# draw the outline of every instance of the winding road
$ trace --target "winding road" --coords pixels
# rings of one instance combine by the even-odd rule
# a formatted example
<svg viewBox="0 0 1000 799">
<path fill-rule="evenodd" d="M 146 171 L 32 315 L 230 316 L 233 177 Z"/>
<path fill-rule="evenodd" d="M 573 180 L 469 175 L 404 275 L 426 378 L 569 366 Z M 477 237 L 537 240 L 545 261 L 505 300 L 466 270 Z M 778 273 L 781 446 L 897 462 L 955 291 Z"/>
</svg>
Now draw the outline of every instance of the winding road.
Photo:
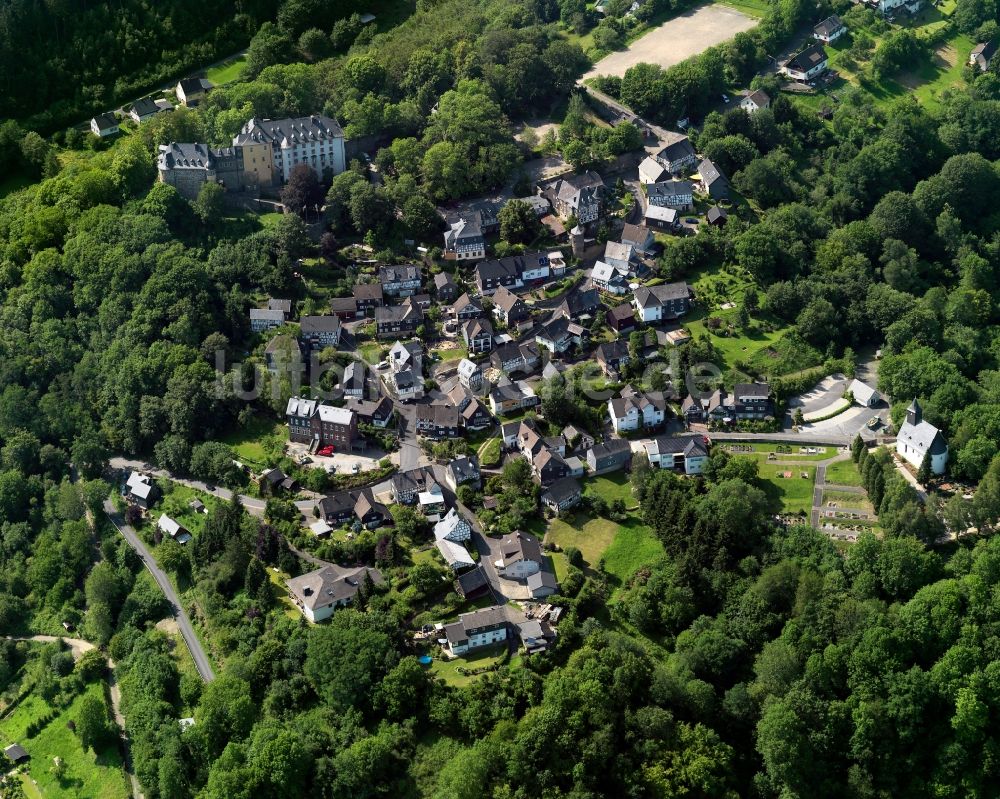
<svg viewBox="0 0 1000 799">
<path fill-rule="evenodd" d="M 137 553 L 172 606 L 173 613 L 181 633 L 190 651 L 199 674 L 205 682 L 212 681 L 215 676 L 211 663 L 172 584 L 167 575 L 158 565 L 155 559 L 137 533 L 131 526 L 127 525 L 110 500 L 104 500 L 104 510 L 111 522 Z"/>
</svg>

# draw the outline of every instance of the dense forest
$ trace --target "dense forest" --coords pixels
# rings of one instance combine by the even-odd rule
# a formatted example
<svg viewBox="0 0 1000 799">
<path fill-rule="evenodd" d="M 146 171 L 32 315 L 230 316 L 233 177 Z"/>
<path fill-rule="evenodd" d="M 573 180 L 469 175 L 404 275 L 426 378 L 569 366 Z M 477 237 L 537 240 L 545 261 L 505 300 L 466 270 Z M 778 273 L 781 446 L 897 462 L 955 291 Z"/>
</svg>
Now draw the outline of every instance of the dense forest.
<svg viewBox="0 0 1000 799">
<path fill-rule="evenodd" d="M 456 688 L 429 677 L 404 634 L 429 596 L 460 606 L 435 566 L 406 563 L 406 544 L 427 539 L 427 527 L 399 509 L 392 534 L 366 534 L 333 555 L 374 562 L 393 578 L 321 627 L 290 617 L 271 588 L 268 569 L 301 570 L 288 545 L 300 528 L 295 506 L 273 500 L 260 520 L 235 503 L 213 505 L 193 546 L 162 545 L 161 564 L 179 584 L 193 586 L 219 675 L 210 685 L 180 671 L 166 636 L 152 625 L 170 612 L 131 549 L 106 526 L 99 507 L 114 487 L 100 480 L 111 454 L 137 455 L 179 473 L 236 485 L 232 451 L 219 439 L 256 418 L 278 421 L 282 395 L 249 405 L 216 388 L 216 352 L 245 380 L 265 344 L 248 329 L 247 311 L 268 296 L 293 297 L 302 309 L 321 310 L 329 294 L 347 295 L 357 276 L 338 255 L 339 246 L 364 240 L 383 258 L 403 257 L 405 237 L 435 242 L 440 223 L 433 203 L 476 194 L 511 179 L 530 150 L 513 142 L 511 122 L 560 104 L 583 67 L 583 51 L 565 35 L 593 24 L 577 2 L 422 1 L 412 17 L 392 31 L 363 37 L 350 11 L 303 2 L 236 8 L 262 25 L 223 21 L 228 10 L 208 4 L 154 29 L 178 42 L 201 41 L 214 10 L 228 36 L 252 35 L 246 80 L 215 90 L 200 109 L 164 115 L 106 149 L 64 148 L 11 124 L 0 126 L 0 165 L 27 164 L 39 181 L 0 201 L 0 633 L 55 632 L 68 620 L 116 662 L 136 772 L 149 799 L 311 796 L 560 799 L 611 797 L 983 797 L 996 795 L 1000 717 L 996 654 L 1000 543 L 990 535 L 1000 515 L 1000 82 L 993 73 L 973 76 L 930 108 L 909 97 L 881 105 L 860 89 L 846 90 L 828 122 L 757 77 L 774 99 L 768 110 L 708 112 L 692 137 L 746 199 L 726 226 L 676 241 L 656 264 L 661 279 L 684 279 L 707 267 L 738 267 L 754 278 L 764 312 L 822 357 L 839 358 L 866 345 L 883 347 L 879 385 L 904 408 L 914 395 L 950 439 L 952 475 L 977 485 L 974 498 L 922 504 L 879 449 L 852 451 L 884 532 L 841 549 L 810 527 L 775 521 L 754 461 L 717 453 L 697 480 L 635 468 L 631 493 L 665 554 L 623 581 L 569 552 L 557 643 L 545 657 L 520 660 Z M 226 141 L 248 117 L 310 113 L 334 113 L 352 136 L 382 134 L 386 142 L 374 158 L 385 180 L 375 187 L 357 165 L 323 188 L 330 202 L 325 235 L 315 242 L 295 214 L 268 221 L 228 211 L 211 191 L 191 203 L 155 179 L 155 146 L 171 140 Z M 11 79 L 27 108 L 75 109 L 106 95 L 57 97 L 60 86 L 108 86 L 106 73 L 67 83 L 63 75 L 91 75 L 66 25 L 59 61 L 39 56 L 37 74 L 54 89 Z M 108 37 L 127 36 L 128 14 L 102 24 L 105 6 L 11 3 L 3 8 L 4 59 L 10 47 L 42 48 L 41 14 L 78 14 Z M 590 165 L 635 147 L 634 129 L 598 133 L 574 97 L 552 146 Z M 537 493 L 520 459 L 491 480 L 504 525 L 516 526 L 535 513 Z M 622 97 L 645 86 L 653 103 L 679 114 L 679 84 L 717 90 L 690 77 L 702 63 L 622 82 Z M 81 691 L 95 664 L 73 670 L 54 654 L 42 686 L 52 697 Z M 301 256 L 322 257 L 332 278 L 321 295 L 295 274 Z M 717 358 L 708 336 L 681 346 L 682 364 Z M 21 651 L 0 647 L 0 683 L 24 666 Z M 807 14 L 802 4 L 782 2 L 772 12 L 793 29 Z M 960 0 L 970 32 L 997 11 Z M 940 546 L 941 535 L 972 526 L 985 534 Z M 130 49 L 132 75 L 161 61 Z M 568 421 L 592 422 L 594 408 L 564 408 Z M 182 8 L 171 2 L 141 14 L 168 15 Z"/>
</svg>

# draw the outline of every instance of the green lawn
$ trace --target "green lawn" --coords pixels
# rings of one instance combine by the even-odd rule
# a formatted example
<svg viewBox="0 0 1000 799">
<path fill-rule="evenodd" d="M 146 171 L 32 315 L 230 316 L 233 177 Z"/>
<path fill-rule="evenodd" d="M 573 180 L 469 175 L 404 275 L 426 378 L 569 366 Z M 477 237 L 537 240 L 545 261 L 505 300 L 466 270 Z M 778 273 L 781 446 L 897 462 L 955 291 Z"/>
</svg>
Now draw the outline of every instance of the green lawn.
<svg viewBox="0 0 1000 799">
<path fill-rule="evenodd" d="M 843 491 L 832 491 L 824 490 L 822 501 L 824 506 L 830 502 L 836 503 L 838 507 L 842 507 L 873 512 L 874 508 L 868 500 L 867 495 Z"/>
<path fill-rule="evenodd" d="M 751 360 L 757 353 L 775 346 L 785 331 L 781 327 L 769 332 L 765 330 L 759 322 L 755 322 L 749 330 L 739 331 L 732 335 L 720 335 L 707 329 L 706 320 L 709 316 L 715 316 L 725 320 L 735 317 L 739 308 L 709 313 L 702 307 L 695 307 L 683 320 L 683 326 L 694 339 L 707 336 L 718 352 L 720 364 L 723 368 L 732 369 L 737 363 Z"/>
<path fill-rule="evenodd" d="M 619 531 L 611 545 L 604 554 L 605 568 L 607 572 L 617 578 L 621 582 L 625 582 L 640 568 L 656 561 L 665 554 L 663 546 L 650 529 L 635 518 L 631 518 L 619 527 Z"/>
<path fill-rule="evenodd" d="M 826 482 L 838 485 L 857 486 L 861 486 L 861 478 L 856 465 L 852 459 L 847 460 L 834 463 L 829 465 L 826 469 Z"/>
<path fill-rule="evenodd" d="M 760 19 L 764 17 L 772 6 L 765 0 L 714 0 L 718 4 L 728 6 L 733 8 L 748 16 Z"/>
<path fill-rule="evenodd" d="M 440 678 L 450 685 L 456 687 L 463 687 L 472 683 L 478 676 L 460 674 L 459 669 L 476 669 L 486 667 L 500 662 L 506 656 L 507 644 L 505 643 L 472 652 L 465 656 L 449 660 L 435 658 L 429 667 L 433 676 Z"/>
<path fill-rule="evenodd" d="M 250 423 L 224 436 L 221 441 L 233 448 L 240 460 L 253 467 L 263 467 L 271 455 L 280 455 L 283 443 L 287 437 L 284 424 L 262 416 L 254 416 Z"/>
<path fill-rule="evenodd" d="M 609 504 L 616 500 L 620 499 L 624 501 L 627 509 L 632 509 L 636 507 L 635 499 L 632 493 L 631 483 L 628 475 L 624 472 L 615 472 L 610 474 L 587 479 L 584 483 L 584 495 L 601 497 Z"/>
<path fill-rule="evenodd" d="M 246 63 L 246 55 L 241 55 L 213 67 L 207 70 L 206 76 L 209 81 L 216 86 L 220 86 L 231 82 L 239 78 Z"/>
<path fill-rule="evenodd" d="M 257 217 L 260 224 L 263 228 L 268 228 L 276 226 L 280 221 L 284 214 L 277 212 L 270 212 L 268 213 L 261 214 Z"/>
<path fill-rule="evenodd" d="M 493 466 L 499 463 L 501 455 L 501 440 L 498 436 L 487 441 L 481 450 L 480 459 L 483 466 Z"/>
<path fill-rule="evenodd" d="M 386 349 L 385 345 L 379 342 L 366 342 L 358 345 L 358 352 L 361 356 L 368 364 L 373 365 L 377 364 L 382 358 L 381 356 L 383 349 Z"/>
<path fill-rule="evenodd" d="M 589 568 L 596 568 L 600 559 L 612 544 L 621 526 L 617 523 L 600 517 L 588 518 L 583 514 L 578 514 L 565 520 L 555 518 L 550 522 L 545 540 L 557 545 L 563 549 L 573 546 L 580 550 L 584 560 Z"/>
<path fill-rule="evenodd" d="M 444 362 L 457 361 L 467 357 L 468 351 L 464 345 L 456 347 L 444 349 L 432 349 L 432 354 L 437 355 Z"/>
<path fill-rule="evenodd" d="M 0 744 L 4 747 L 15 742 L 20 743 L 32 755 L 27 771 L 38 786 L 38 794 L 48 799 L 58 799 L 76 797 L 100 797 L 108 799 L 125 799 L 129 793 L 121 766 L 121 760 L 114 733 L 109 736 L 111 743 L 96 754 L 82 749 L 79 739 L 67 726 L 67 722 L 76 719 L 84 695 L 92 694 L 104 700 L 104 683 L 97 682 L 91 684 L 34 737 L 25 738 L 26 727 L 35 719 L 49 712 L 51 706 L 39 696 L 32 694 L 8 717 L 0 723 Z M 51 770 L 55 756 L 62 758 L 66 767 L 65 776 L 59 781 Z"/>
<path fill-rule="evenodd" d="M 814 461 L 823 460 L 832 457 L 836 454 L 836 448 L 832 447 L 818 446 L 812 447 L 820 451 L 812 454 L 802 453 L 800 445 L 785 445 L 779 444 L 718 441 L 715 445 L 733 456 L 754 457 L 761 459 L 761 467 L 765 468 L 768 464 L 779 465 L 784 461 Z M 776 456 L 776 460 L 768 461 L 766 456 L 773 452 Z M 751 451 L 743 451 L 744 447 L 749 447 Z M 781 449 L 789 450 L 785 452 L 778 451 Z"/>
<path fill-rule="evenodd" d="M 200 499 L 210 512 L 215 504 L 219 502 L 217 498 L 187 486 L 168 480 L 159 480 L 158 483 L 163 491 L 163 502 L 158 511 L 166 514 L 177 521 L 196 537 L 203 530 L 207 514 L 199 513 L 193 510 L 189 505 L 191 499 Z"/>
<path fill-rule="evenodd" d="M 764 490 L 772 502 L 772 509 L 776 512 L 791 514 L 802 512 L 808 513 L 812 507 L 812 498 L 815 479 L 815 466 L 793 466 L 777 467 L 773 465 L 762 465 L 760 477 L 763 483 Z M 791 477 L 781 477 L 777 475 L 791 472 Z M 806 478 L 801 477 L 802 473 L 807 474 Z"/>
</svg>

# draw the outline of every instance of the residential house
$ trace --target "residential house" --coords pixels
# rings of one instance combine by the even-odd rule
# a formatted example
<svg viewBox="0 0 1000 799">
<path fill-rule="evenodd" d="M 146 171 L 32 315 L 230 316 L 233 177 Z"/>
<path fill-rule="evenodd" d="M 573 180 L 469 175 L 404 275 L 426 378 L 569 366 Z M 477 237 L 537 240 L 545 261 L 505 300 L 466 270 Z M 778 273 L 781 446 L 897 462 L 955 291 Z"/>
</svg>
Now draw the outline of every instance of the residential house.
<svg viewBox="0 0 1000 799">
<path fill-rule="evenodd" d="M 620 335 L 626 335 L 634 330 L 636 325 L 635 314 L 635 310 L 631 304 L 627 302 L 623 302 L 607 311 L 606 316 L 606 321 L 609 327 Z"/>
<path fill-rule="evenodd" d="M 602 305 L 599 291 L 595 288 L 589 289 L 575 289 L 568 294 L 556 309 L 555 314 L 559 314 L 575 320 L 590 317 L 600 309 Z"/>
<path fill-rule="evenodd" d="M 453 459 L 445 469 L 445 482 L 452 490 L 457 492 L 459 486 L 468 485 L 477 491 L 481 486 L 481 474 L 478 459 L 474 456 Z"/>
<path fill-rule="evenodd" d="M 648 254 L 652 251 L 655 245 L 655 239 L 651 230 L 647 226 L 625 223 L 621 237 L 622 244 L 631 246 L 636 253 Z M 605 259 L 607 261 L 607 253 Z"/>
<path fill-rule="evenodd" d="M 659 230 L 674 230 L 678 224 L 678 213 L 676 209 L 648 204 L 644 213 L 644 224 L 652 228 Z"/>
<path fill-rule="evenodd" d="M 697 159 L 694 148 L 687 136 L 683 135 L 673 134 L 673 140 L 667 144 L 653 156 L 664 168 L 668 172 L 672 174 L 680 174 L 694 166 Z"/>
<path fill-rule="evenodd" d="M 273 337 L 264 348 L 265 366 L 272 375 L 301 372 L 304 364 L 302 348 L 297 338 L 286 334 L 281 334 Z"/>
<path fill-rule="evenodd" d="M 687 313 L 690 307 L 690 288 L 685 281 L 651 287 L 641 286 L 636 289 L 633 295 L 633 304 L 640 320 L 645 323 L 654 323 L 666 320 L 672 320 Z"/>
<path fill-rule="evenodd" d="M 458 621 L 445 625 L 443 629 L 447 650 L 453 656 L 460 656 L 474 650 L 506 641 L 508 636 L 508 620 L 506 608 L 502 606 L 496 606 L 459 615 Z"/>
<path fill-rule="evenodd" d="M 287 319 L 291 319 L 293 302 L 289 299 L 273 298 L 269 298 L 267 305 L 268 310 L 275 310 L 283 312 Z"/>
<path fill-rule="evenodd" d="M 393 420 L 394 408 L 392 400 L 385 396 L 381 396 L 377 401 L 359 399 L 352 397 L 347 400 L 346 408 L 355 414 L 359 425 L 363 424 L 372 426 L 381 429 L 386 429 Z"/>
<path fill-rule="evenodd" d="M 426 519 L 433 522 L 437 522 L 443 517 L 447 510 L 447 505 L 440 485 L 435 481 L 428 481 L 428 485 L 426 490 L 419 493 L 417 503 L 421 513 Z"/>
<path fill-rule="evenodd" d="M 179 102 L 186 107 L 195 107 L 212 87 L 212 84 L 207 80 L 199 78 L 186 78 L 180 80 L 175 88 L 175 94 Z"/>
<path fill-rule="evenodd" d="M 557 250 L 548 253 L 550 276 L 554 279 L 562 278 L 566 272 L 567 266 L 565 257 L 561 251 Z"/>
<path fill-rule="evenodd" d="M 693 208 L 693 182 L 686 180 L 668 180 L 647 186 L 647 198 L 649 205 L 671 208 L 678 210 L 688 211 Z"/>
<path fill-rule="evenodd" d="M 627 273 L 632 269 L 632 265 L 635 258 L 635 252 L 632 245 L 613 241 L 607 241 L 603 261 Z"/>
<path fill-rule="evenodd" d="M 149 97 L 145 97 L 135 101 L 132 106 L 129 112 L 129 116 L 137 125 L 142 123 L 162 112 L 173 110 L 173 105 L 168 101 L 164 99 L 155 100 Z"/>
<path fill-rule="evenodd" d="M 93 134 L 101 138 L 106 138 L 120 133 L 120 125 L 118 120 L 113 113 L 108 112 L 97 115 L 90 120 L 90 129 Z"/>
<path fill-rule="evenodd" d="M 383 286 L 379 283 L 359 283 L 354 286 L 353 291 L 353 295 L 355 302 L 355 307 L 358 315 L 367 315 L 369 310 L 374 311 L 375 308 L 381 307 L 384 303 Z"/>
<path fill-rule="evenodd" d="M 648 156 L 639 164 L 638 172 L 640 183 L 646 185 L 657 183 L 669 178 L 671 173 L 656 159 Z"/>
<path fill-rule="evenodd" d="M 969 59 L 969 65 L 977 67 L 982 72 L 987 72 L 1000 44 L 1000 39 L 995 39 L 989 42 L 977 44 L 971 51 Z"/>
<path fill-rule="evenodd" d="M 828 63 L 828 57 L 822 46 L 814 43 L 794 55 L 781 66 L 780 71 L 791 79 L 802 82 L 808 82 L 826 70 Z"/>
<path fill-rule="evenodd" d="M 662 469 L 667 469 L 689 475 L 701 474 L 709 457 L 708 447 L 702 435 L 691 435 L 675 437 L 664 435 L 643 443 L 650 465 Z"/>
<path fill-rule="evenodd" d="M 623 269 L 603 261 L 597 261 L 591 271 L 590 277 L 592 284 L 602 291 L 620 296 L 629 292 L 628 268 Z"/>
<path fill-rule="evenodd" d="M 769 385 L 765 383 L 736 384 L 732 396 L 720 388 L 707 397 L 695 398 L 689 395 L 682 404 L 682 411 L 688 422 L 743 420 L 762 420 L 774 415 L 774 408 Z"/>
<path fill-rule="evenodd" d="M 269 493 L 275 495 L 282 490 L 289 492 L 294 492 L 298 490 L 298 482 L 292 477 L 287 476 L 280 468 L 275 467 L 262 472 L 257 479 L 258 486 Z"/>
<path fill-rule="evenodd" d="M 346 297 L 332 298 L 329 303 L 331 312 L 343 319 L 352 320 L 361 315 L 358 310 L 356 297 Z"/>
<path fill-rule="evenodd" d="M 604 342 L 598 345 L 595 354 L 595 360 L 600 366 L 605 376 L 612 380 L 620 379 L 622 368 L 630 362 L 630 357 L 628 343 L 621 339 L 616 339 L 610 342 Z"/>
<path fill-rule="evenodd" d="M 875 408 L 881 401 L 881 396 L 878 391 L 867 384 L 857 379 L 853 379 L 848 389 L 852 395 L 855 402 L 864 407 Z"/>
<path fill-rule="evenodd" d="M 423 346 L 420 340 L 401 341 L 397 340 L 390 349 L 387 360 L 391 372 L 398 373 L 410 369 L 418 375 L 423 375 Z"/>
<path fill-rule="evenodd" d="M 450 316 L 459 321 L 478 318 L 484 315 L 484 309 L 480 300 L 471 298 L 468 293 L 463 293 L 454 303 L 450 308 Z"/>
<path fill-rule="evenodd" d="M 498 572 L 506 579 L 523 580 L 541 570 L 542 562 L 541 547 L 536 537 L 520 531 L 516 531 L 502 539 L 499 546 L 500 557 L 495 563 Z"/>
<path fill-rule="evenodd" d="M 595 442 L 592 436 L 573 425 L 567 425 L 561 432 L 562 436 L 572 450 L 577 451 L 585 451 L 593 446 Z"/>
<path fill-rule="evenodd" d="M 419 493 L 425 491 L 428 485 L 428 472 L 423 468 L 416 468 L 405 471 L 394 473 L 390 479 L 390 492 L 395 502 L 400 504 L 411 505 L 417 503 Z"/>
<path fill-rule="evenodd" d="M 541 360 L 537 346 L 533 343 L 529 342 L 521 344 L 512 341 L 498 346 L 491 355 L 491 365 L 496 368 L 508 374 L 518 372 L 526 375 L 534 372 L 538 367 Z"/>
<path fill-rule="evenodd" d="M 469 402 L 459 409 L 463 425 L 468 430 L 482 430 L 492 425 L 493 421 L 493 417 L 478 399 L 474 398 L 470 398 Z"/>
<path fill-rule="evenodd" d="M 631 467 L 632 453 L 631 446 L 627 440 L 619 439 L 608 439 L 603 442 L 593 444 L 586 452 L 586 460 L 589 471 L 593 475 L 599 475 L 621 470 L 627 470 Z"/>
<path fill-rule="evenodd" d="M 848 30 L 838 15 L 832 15 L 822 21 L 813 28 L 813 38 L 824 43 L 828 44 L 835 41 L 847 33 Z"/>
<path fill-rule="evenodd" d="M 522 425 L 526 425 L 525 421 L 513 421 L 500 424 L 500 434 L 503 450 L 511 450 L 517 446 L 518 439 L 518 435 Z"/>
<path fill-rule="evenodd" d="M 706 215 L 706 220 L 709 225 L 719 227 L 724 226 L 728 220 L 728 214 L 724 209 L 717 205 L 710 207 Z"/>
<path fill-rule="evenodd" d="M 411 264 L 407 265 L 391 265 L 381 266 L 378 271 L 379 282 L 384 296 L 399 297 L 408 297 L 419 292 L 422 282 L 422 268 L 418 265 Z"/>
<path fill-rule="evenodd" d="M 633 394 L 608 400 L 607 406 L 612 425 L 616 433 L 638 430 L 642 428 L 652 428 L 662 424 L 665 418 L 666 402 L 661 392 L 645 393 L 637 392 Z"/>
<path fill-rule="evenodd" d="M 543 347 L 553 354 L 565 352 L 574 345 L 581 349 L 588 347 L 590 340 L 590 331 L 586 327 L 564 315 L 558 315 L 550 321 L 536 329 L 535 342 L 539 347 Z"/>
<path fill-rule="evenodd" d="M 940 475 L 945 472 L 949 455 L 948 446 L 940 430 L 922 418 L 922 409 L 916 397 L 907 410 L 905 420 L 899 429 L 896 439 L 896 452 L 918 470 L 922 466 L 925 456 L 929 455 L 931 474 Z"/>
<path fill-rule="evenodd" d="M 756 111 L 770 108 L 771 100 L 767 93 L 760 89 L 748 93 L 740 102 L 740 107 L 749 114 L 755 113 Z"/>
<path fill-rule="evenodd" d="M 403 369 L 397 372 L 390 373 L 385 379 L 387 387 L 394 397 L 401 402 L 406 402 L 419 399 L 423 396 L 423 376 L 412 369 Z"/>
<path fill-rule="evenodd" d="M 458 408 L 450 405 L 417 404 L 416 409 L 416 431 L 418 435 L 434 439 L 453 438 L 461 435 L 462 429 Z"/>
<path fill-rule="evenodd" d="M 530 309 L 522 299 L 504 287 L 498 287 L 493 296 L 493 313 L 503 324 L 509 327 L 518 325 L 522 322 L 530 318 Z"/>
<path fill-rule="evenodd" d="M 471 391 L 476 392 L 481 391 L 483 384 L 483 373 L 481 367 L 476 363 L 464 357 L 460 362 L 457 368 L 457 375 L 460 384 Z"/>
<path fill-rule="evenodd" d="M 521 274 L 513 257 L 504 259 L 479 262 L 474 269 L 474 279 L 479 292 L 484 296 L 492 295 L 500 286 L 517 288 L 522 286 Z"/>
<path fill-rule="evenodd" d="M 728 199 L 730 195 L 730 186 L 728 178 L 723 174 L 713 162 L 708 159 L 703 159 L 698 167 L 699 181 L 700 190 L 715 200 Z"/>
<path fill-rule="evenodd" d="M 377 585 L 383 583 L 383 577 L 377 569 L 365 566 L 348 568 L 333 564 L 329 564 L 297 577 L 285 581 L 290 595 L 305 617 L 315 624 L 331 617 L 336 608 L 346 606 L 355 598 L 365 581 L 370 579 L 372 584 Z"/>
<path fill-rule="evenodd" d="M 434 534 L 435 540 L 445 540 L 460 543 L 471 539 L 472 529 L 470 523 L 452 507 L 448 512 L 434 527 Z"/>
<path fill-rule="evenodd" d="M 378 338 L 397 338 L 402 336 L 415 334 L 417 329 L 423 322 L 423 311 L 411 301 L 407 300 L 398 306 L 384 306 L 375 308 L 376 334 Z"/>
<path fill-rule="evenodd" d="M 438 539 L 435 543 L 436 547 L 445 563 L 451 570 L 457 572 L 467 568 L 475 567 L 476 563 L 469 551 L 463 546 L 446 539 Z"/>
<path fill-rule="evenodd" d="M 282 310 L 260 309 L 252 308 L 249 312 L 250 327 L 252 332 L 260 332 L 278 327 L 285 323 L 287 319 L 287 315 Z"/>
<path fill-rule="evenodd" d="M 493 347 L 493 328 L 489 319 L 471 319 L 463 324 L 462 329 L 463 339 L 470 354 L 478 354 L 490 352 Z"/>
<path fill-rule="evenodd" d="M 544 447 L 532 460 L 532 469 L 534 476 L 542 486 L 547 486 L 564 477 L 568 476 L 569 468 L 564 459 L 556 452 Z"/>
<path fill-rule="evenodd" d="M 534 391 L 523 381 L 517 381 L 495 386 L 489 394 L 490 409 L 494 415 L 501 416 L 519 412 L 519 411 L 537 406 L 540 401 Z"/>
<path fill-rule="evenodd" d="M 288 401 L 286 408 L 286 421 L 289 426 L 289 440 L 304 443 L 310 443 L 313 450 L 333 445 L 335 451 L 350 452 L 357 437 L 357 418 L 353 412 L 346 408 L 340 408 L 322 404 L 315 400 L 293 396 Z"/>
<path fill-rule="evenodd" d="M 449 273 L 445 272 L 440 272 L 434 275 L 434 281 L 435 295 L 439 303 L 453 303 L 459 295 L 459 288 Z"/>
<path fill-rule="evenodd" d="M 321 349 L 327 347 L 335 347 L 339 344 L 342 328 L 342 322 L 339 316 L 331 314 L 320 316 L 303 316 L 300 320 L 300 330 L 302 338 L 308 343 L 311 349 Z"/>
<path fill-rule="evenodd" d="M 137 472 L 132 472 L 126 482 L 123 492 L 127 501 L 146 510 L 150 509 L 161 496 L 161 492 L 151 476 Z"/>
<path fill-rule="evenodd" d="M 473 219 L 463 217 L 451 223 L 449 230 L 444 233 L 444 255 L 446 259 L 459 261 L 484 259 L 486 255 L 485 239 L 479 223 Z"/>
<path fill-rule="evenodd" d="M 367 368 L 363 361 L 353 361 L 345 367 L 340 383 L 341 389 L 345 397 L 359 399 L 363 398 L 365 392 L 366 376 Z"/>
<path fill-rule="evenodd" d="M 159 518 L 157 522 L 157 529 L 180 544 L 184 544 L 190 541 L 192 537 L 189 531 L 176 521 L 164 513 Z"/>
<path fill-rule="evenodd" d="M 541 501 L 543 505 L 558 514 L 578 505 L 582 500 L 582 490 L 578 481 L 572 477 L 564 477 L 552 483 L 541 495 Z"/>
<path fill-rule="evenodd" d="M 334 526 L 352 525 L 356 522 L 366 529 L 373 529 L 392 523 L 392 517 L 387 507 L 376 499 L 370 487 L 339 492 L 322 497 L 317 504 L 321 519 Z"/>
<path fill-rule="evenodd" d="M 604 184 L 600 176 L 593 171 L 557 179 L 548 189 L 546 194 L 557 214 L 564 220 L 574 216 L 580 225 L 585 225 L 594 222 L 602 216 L 604 197 Z"/>
</svg>

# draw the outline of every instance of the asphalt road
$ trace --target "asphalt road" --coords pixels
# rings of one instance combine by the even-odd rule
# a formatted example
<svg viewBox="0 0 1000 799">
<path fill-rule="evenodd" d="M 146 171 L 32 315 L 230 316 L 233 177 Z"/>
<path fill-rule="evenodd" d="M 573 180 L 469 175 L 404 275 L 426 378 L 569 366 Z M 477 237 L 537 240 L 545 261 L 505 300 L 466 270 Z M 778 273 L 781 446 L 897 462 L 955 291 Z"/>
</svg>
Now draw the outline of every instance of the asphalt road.
<svg viewBox="0 0 1000 799">
<path fill-rule="evenodd" d="M 111 522 L 138 554 L 171 604 L 174 616 L 183 637 L 192 655 L 196 667 L 202 679 L 206 682 L 212 681 L 215 676 L 209 659 L 202 646 L 194 630 L 189 617 L 166 573 L 162 571 L 145 545 L 134 529 L 127 525 L 110 500 L 104 500 L 104 510 Z"/>
</svg>

